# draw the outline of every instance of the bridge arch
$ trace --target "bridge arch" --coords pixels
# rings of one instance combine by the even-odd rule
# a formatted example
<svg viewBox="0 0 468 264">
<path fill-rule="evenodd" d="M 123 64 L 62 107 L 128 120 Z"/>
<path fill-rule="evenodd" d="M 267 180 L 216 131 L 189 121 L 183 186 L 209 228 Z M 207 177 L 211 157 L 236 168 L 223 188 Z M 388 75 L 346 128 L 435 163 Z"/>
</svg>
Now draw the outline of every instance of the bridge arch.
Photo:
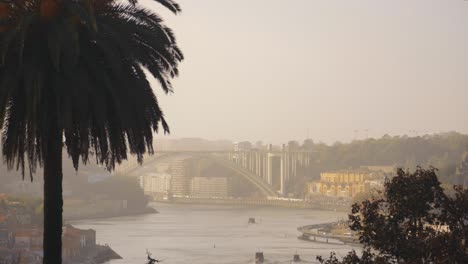
<svg viewBox="0 0 468 264">
<path fill-rule="evenodd" d="M 211 160 L 216 163 L 234 172 L 238 175 L 242 177 L 255 187 L 260 193 L 266 197 L 279 197 L 278 193 L 272 186 L 267 183 L 262 179 L 253 173 L 228 159 L 221 153 L 213 153 L 209 154 L 204 152 L 194 152 L 190 153 L 184 152 L 172 152 L 168 153 L 164 153 L 160 155 L 153 157 L 148 158 L 144 161 L 143 165 L 144 167 L 153 166 L 157 164 L 157 162 L 163 159 L 170 159 L 182 155 L 192 159 L 201 158 Z M 125 169 L 118 171 L 118 173 L 133 176 L 138 176 L 139 172 L 143 167 L 135 162 L 124 167 Z"/>
</svg>

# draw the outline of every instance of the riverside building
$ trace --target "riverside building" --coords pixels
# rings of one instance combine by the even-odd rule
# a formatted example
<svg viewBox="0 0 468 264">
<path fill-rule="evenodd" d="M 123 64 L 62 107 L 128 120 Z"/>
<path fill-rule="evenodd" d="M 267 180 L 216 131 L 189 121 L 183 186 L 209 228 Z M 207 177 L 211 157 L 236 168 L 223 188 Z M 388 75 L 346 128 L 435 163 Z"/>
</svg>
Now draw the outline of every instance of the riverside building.
<svg viewBox="0 0 468 264">
<path fill-rule="evenodd" d="M 145 175 L 140 178 L 140 184 L 145 194 L 149 195 L 166 193 L 170 191 L 171 189 L 171 183 L 172 177 L 170 174 L 166 173 L 151 173 L 146 175 Z"/>
<path fill-rule="evenodd" d="M 370 188 L 370 179 L 374 177 L 373 173 L 369 172 L 359 171 L 339 171 L 335 172 L 324 172 L 320 174 L 320 181 L 316 181 L 308 183 L 308 194 L 311 195 L 334 196 L 335 197 L 353 197 L 358 194 L 361 193 L 369 192 Z"/>
</svg>

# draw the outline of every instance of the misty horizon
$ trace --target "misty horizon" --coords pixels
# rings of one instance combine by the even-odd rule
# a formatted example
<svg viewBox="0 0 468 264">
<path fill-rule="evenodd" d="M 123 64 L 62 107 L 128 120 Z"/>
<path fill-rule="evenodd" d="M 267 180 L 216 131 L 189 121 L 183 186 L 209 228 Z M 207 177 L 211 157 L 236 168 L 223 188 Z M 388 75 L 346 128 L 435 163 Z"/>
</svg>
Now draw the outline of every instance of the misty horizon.
<svg viewBox="0 0 468 264">
<path fill-rule="evenodd" d="M 227 142 L 232 143 L 239 142 L 243 142 L 247 141 L 253 144 L 257 142 L 260 142 L 266 145 L 271 144 L 277 146 L 284 144 L 286 144 L 291 141 L 296 141 L 302 144 L 304 140 L 312 140 L 316 144 L 324 144 L 328 146 L 331 146 L 338 143 L 343 144 L 347 144 L 352 143 L 357 141 L 376 140 L 386 137 L 399 137 L 403 138 L 405 137 L 409 138 L 426 137 L 442 136 L 446 135 L 455 134 L 467 135 L 467 133 L 462 133 L 458 131 L 445 131 L 430 133 L 424 133 L 417 131 L 410 131 L 406 134 L 384 134 L 377 136 L 365 135 L 366 131 L 362 131 L 362 135 L 358 133 L 355 133 L 356 137 L 345 140 L 338 139 L 334 141 L 325 141 L 318 138 L 305 137 L 301 138 L 291 138 L 287 140 L 283 141 L 266 141 L 262 138 L 252 139 L 243 139 L 235 140 L 227 138 L 221 138 L 212 137 L 214 138 L 194 137 L 189 136 L 183 137 L 178 137 L 165 135 L 163 136 L 159 135 L 155 137 L 155 143 L 156 147 L 160 142 L 174 141 L 193 140 L 197 140 L 213 142 Z"/>
<path fill-rule="evenodd" d="M 20 0 L 0 1 L 0 121 L 2 161 L 0 165 L 0 263 L 59 264 L 153 264 L 163 262 L 178 264 L 248 264 L 291 263 L 342 264 L 381 263 L 468 263 L 468 106 L 468 0 L 352 0 Z"/>
<path fill-rule="evenodd" d="M 468 93 L 468 80 L 464 71 L 468 68 L 468 32 L 464 29 L 468 21 L 466 1 L 389 1 L 385 2 L 365 1 L 309 1 L 299 0 L 291 4 L 278 0 L 243 1 L 181 0 L 182 15 L 174 17 L 162 11 L 166 24 L 174 28 L 187 59 L 181 64 L 181 77 L 174 81 L 174 94 L 158 97 L 171 128 L 171 138 L 196 137 L 212 139 L 226 138 L 235 141 L 262 139 L 267 142 L 283 142 L 293 139 L 313 138 L 330 144 L 336 141 L 348 142 L 356 138 L 379 137 L 385 135 L 418 135 L 454 131 L 468 134 L 468 122 L 461 122 L 468 113 L 465 103 Z M 159 13 L 163 8 L 147 0 L 141 2 Z"/>
</svg>

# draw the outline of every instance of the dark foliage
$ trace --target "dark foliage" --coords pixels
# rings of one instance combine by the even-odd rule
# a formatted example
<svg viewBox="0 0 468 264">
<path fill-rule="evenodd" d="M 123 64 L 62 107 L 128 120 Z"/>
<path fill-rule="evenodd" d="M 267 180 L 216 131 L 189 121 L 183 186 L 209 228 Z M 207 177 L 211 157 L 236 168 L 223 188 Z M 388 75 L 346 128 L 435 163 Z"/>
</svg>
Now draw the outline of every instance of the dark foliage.
<svg viewBox="0 0 468 264">
<path fill-rule="evenodd" d="M 153 153 L 153 134 L 161 128 L 166 132 L 170 131 L 147 78 L 147 73 L 157 79 L 166 94 L 172 90 L 170 80 L 178 75 L 178 64 L 184 58 L 176 43 L 175 36 L 158 15 L 137 5 L 137 0 L 124 1 L 110 0 L 0 0 L 0 129 L 2 133 L 2 152 L 9 168 L 25 171 L 25 162 L 29 164 L 31 179 L 38 165 L 44 167 L 44 263 L 56 264 L 61 262 L 62 198 L 62 151 L 64 146 L 77 171 L 80 160 L 86 164 L 92 154 L 98 163 L 103 164 L 110 170 L 127 157 L 128 152 L 137 155 L 138 161 L 142 162 L 144 153 Z M 171 0 L 155 0 L 176 14 L 181 8 Z"/>
<path fill-rule="evenodd" d="M 360 257 L 354 250 L 348 253 L 343 259 L 339 259 L 334 252 L 331 252 L 328 259 L 324 259 L 323 257 L 319 256 L 317 258 L 318 261 L 323 264 L 380 264 L 397 263 L 390 258 L 386 256 L 380 256 L 373 253 L 369 249 L 365 249 Z"/>
<path fill-rule="evenodd" d="M 360 242 L 366 247 L 361 258 L 354 252 L 350 252 L 344 260 L 340 261 L 332 254 L 328 260 L 320 259 L 322 263 L 380 263 L 416 263 L 468 263 L 468 250 L 467 246 L 468 230 L 468 190 L 458 186 L 454 186 L 454 196 L 445 195 L 437 178 L 436 169 L 432 168 L 427 170 L 418 167 L 413 173 L 399 169 L 396 176 L 386 182 L 384 192 L 380 198 L 374 198 L 353 205 L 352 212 L 349 216 L 350 228 L 359 234 Z"/>
<path fill-rule="evenodd" d="M 144 153 L 153 151 L 153 131 L 158 131 L 160 125 L 165 132 L 169 130 L 155 96 L 146 77 L 146 73 L 153 75 L 166 93 L 171 91 L 170 79 L 178 75 L 177 65 L 183 56 L 176 44 L 172 31 L 162 24 L 162 19 L 150 11 L 135 5 L 136 1 L 126 4 L 119 1 L 92 0 L 56 1 L 25 0 L 2 2 L 0 10 L 7 10 L 7 16 L 2 16 L 5 26 L 0 34 L 1 53 L 0 80 L 0 127 L 3 131 L 3 153 L 10 167 L 24 170 L 25 160 L 29 161 L 32 171 L 47 158 L 46 146 L 52 125 L 56 125 L 63 138 L 68 153 L 77 169 L 80 158 L 86 163 L 90 153 L 94 155 L 97 162 L 105 164 L 109 170 L 116 164 L 127 158 L 127 152 L 137 155 L 141 162 Z M 181 8 L 171 0 L 157 0 L 176 14 Z"/>
</svg>

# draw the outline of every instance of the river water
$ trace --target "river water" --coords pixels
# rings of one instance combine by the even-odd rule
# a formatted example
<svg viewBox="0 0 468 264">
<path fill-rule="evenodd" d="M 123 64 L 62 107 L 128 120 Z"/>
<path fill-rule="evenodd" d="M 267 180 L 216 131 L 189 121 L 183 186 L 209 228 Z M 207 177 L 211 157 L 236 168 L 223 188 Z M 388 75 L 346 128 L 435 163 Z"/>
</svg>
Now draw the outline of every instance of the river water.
<svg viewBox="0 0 468 264">
<path fill-rule="evenodd" d="M 300 234 L 297 230 L 298 226 L 330 222 L 346 218 L 346 213 L 303 209 L 275 208 L 270 207 L 260 208 L 242 208 L 205 205 L 152 204 L 161 213 L 155 214 L 92 220 L 85 220 L 72 223 L 79 228 L 91 228 L 97 230 L 97 241 L 101 244 L 108 244 L 124 259 L 111 261 L 108 264 L 144 264 L 146 260 L 146 250 L 150 251 L 153 257 L 160 259 L 169 264 L 232 264 L 253 263 L 255 252 L 260 251 L 264 253 L 266 259 L 265 263 L 291 263 L 293 255 L 297 252 L 306 263 L 314 263 L 317 255 L 328 256 L 330 251 L 334 251 L 340 256 L 351 250 L 351 246 L 309 242 L 296 239 Z M 247 223 L 249 217 L 254 217 L 258 223 L 253 225 Z"/>
</svg>

